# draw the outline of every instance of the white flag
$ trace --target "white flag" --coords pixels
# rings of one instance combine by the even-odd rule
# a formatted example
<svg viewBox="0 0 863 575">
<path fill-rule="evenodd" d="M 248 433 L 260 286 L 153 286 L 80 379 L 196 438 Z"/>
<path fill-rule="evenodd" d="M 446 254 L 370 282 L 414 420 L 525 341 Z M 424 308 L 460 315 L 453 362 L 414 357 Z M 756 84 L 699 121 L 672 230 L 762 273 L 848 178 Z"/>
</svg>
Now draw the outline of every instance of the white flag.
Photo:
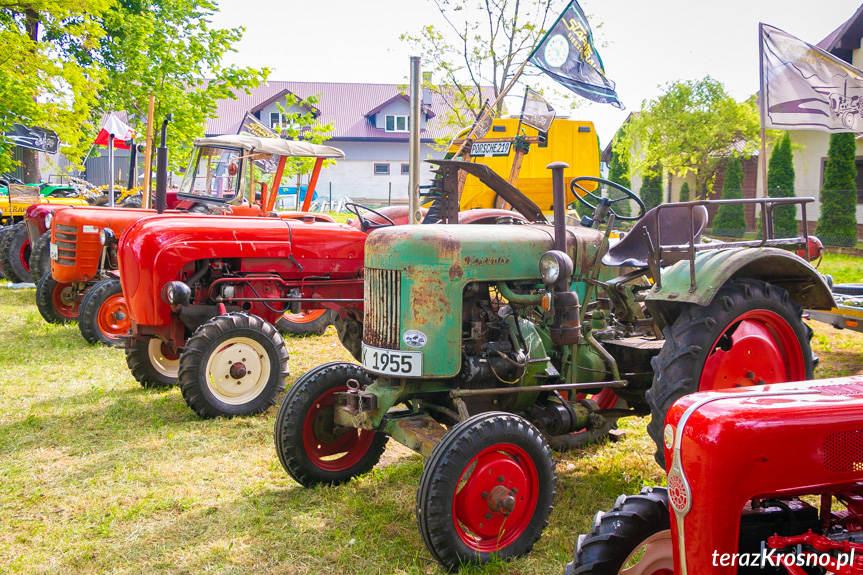
<svg viewBox="0 0 863 575">
<path fill-rule="evenodd" d="M 762 61 L 764 84 L 762 94 L 766 93 L 766 127 L 785 130 L 818 130 L 832 132 L 863 132 L 863 72 L 844 61 L 781 30 L 761 24 L 761 36 L 763 55 Z"/>
</svg>

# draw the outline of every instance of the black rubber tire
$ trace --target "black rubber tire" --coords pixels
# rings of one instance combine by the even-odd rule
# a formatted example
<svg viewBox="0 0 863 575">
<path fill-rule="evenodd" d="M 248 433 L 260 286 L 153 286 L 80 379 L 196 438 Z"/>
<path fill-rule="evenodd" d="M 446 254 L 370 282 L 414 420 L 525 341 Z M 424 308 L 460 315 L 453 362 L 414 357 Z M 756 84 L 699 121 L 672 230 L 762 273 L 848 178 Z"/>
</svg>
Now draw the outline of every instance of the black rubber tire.
<svg viewBox="0 0 863 575">
<path fill-rule="evenodd" d="M 664 330 L 666 341 L 660 353 L 651 360 L 654 373 L 653 384 L 645 396 L 653 414 L 647 430 L 657 446 L 655 460 L 665 469 L 663 438 L 665 417 L 674 402 L 684 396 L 698 391 L 700 376 L 712 346 L 719 336 L 745 312 L 760 309 L 769 310 L 779 315 L 794 331 L 802 352 L 805 369 L 805 379 L 813 379 L 814 363 L 810 343 L 812 332 L 802 320 L 802 307 L 790 299 L 786 290 L 760 280 L 746 278 L 729 281 L 721 287 L 711 303 L 706 306 L 692 305 L 686 307 L 672 325 Z"/>
<path fill-rule="evenodd" d="M 145 388 L 157 389 L 162 388 L 169 388 L 177 385 L 177 377 L 169 375 L 162 370 L 160 371 L 154 363 L 150 354 L 150 341 L 156 338 L 139 338 L 131 349 L 126 349 L 126 358 L 127 364 L 134 378 Z"/>
<path fill-rule="evenodd" d="M 327 309 L 322 315 L 311 321 L 303 323 L 293 322 L 287 319 L 284 315 L 277 320 L 275 326 L 281 334 L 302 337 L 316 335 L 323 335 L 329 326 L 334 324 L 339 315 L 335 310 Z"/>
<path fill-rule="evenodd" d="M 64 324 L 76 321 L 76 317 L 64 314 L 56 308 L 54 294 L 57 289 L 63 289 L 64 284 L 59 284 L 50 274 L 45 274 L 41 279 L 37 285 L 36 294 L 36 302 L 38 310 L 46 322 L 54 324 Z M 65 284 L 70 287 L 71 289 L 71 284 Z"/>
<path fill-rule="evenodd" d="M 32 278 L 36 279 L 37 283 L 46 273 L 51 273 L 50 247 L 51 239 L 51 234 L 48 230 L 38 238 L 34 246 L 32 246 L 29 260 L 30 272 Z"/>
<path fill-rule="evenodd" d="M 365 453 L 354 464 L 340 470 L 325 470 L 312 461 L 303 441 L 303 429 L 308 414 L 324 394 L 336 388 L 345 387 L 348 379 L 355 379 L 361 387 L 373 382 L 359 365 L 342 362 L 331 362 L 312 369 L 297 379 L 288 391 L 276 416 L 274 427 L 274 440 L 277 453 L 282 466 L 293 479 L 305 487 L 342 484 L 357 476 L 367 473 L 377 464 L 390 438 L 382 433 L 375 433 Z M 345 433 L 354 433 L 353 429 Z"/>
<path fill-rule="evenodd" d="M 616 575 L 620 573 L 629 557 L 640 548 L 652 536 L 668 531 L 670 536 L 670 516 L 666 489 L 661 487 L 644 487 L 639 495 L 619 497 L 609 513 L 597 512 L 589 534 L 579 536 L 574 552 L 574 560 L 565 566 L 565 575 Z M 644 566 L 649 572 L 663 568 L 673 570 L 673 556 L 671 562 L 660 565 Z M 668 552 L 672 552 L 670 540 Z"/>
<path fill-rule="evenodd" d="M 11 229 L 13 227 L 10 225 L 0 226 L 0 246 L 2 246 L 2 243 L 5 236 Z M 3 272 L 1 267 L 0 270 L 0 279 L 8 279 Z"/>
<path fill-rule="evenodd" d="M 2 242 L 0 242 L 0 267 L 7 279 L 14 283 L 29 282 L 33 282 L 29 270 L 29 250 L 24 246 L 29 244 L 29 236 L 24 222 L 20 222 L 13 225 L 11 229 L 3 236 Z M 22 247 L 24 247 L 24 257 L 28 259 L 26 267 L 21 255 Z"/>
<path fill-rule="evenodd" d="M 109 196 L 107 190 L 99 196 L 88 202 L 92 206 L 107 206 L 109 203 Z"/>
<path fill-rule="evenodd" d="M 142 208 L 142 196 L 138 194 L 126 198 L 120 205 L 120 207 L 127 208 Z"/>
<path fill-rule="evenodd" d="M 842 284 L 836 284 L 832 286 L 833 293 L 842 295 L 859 296 L 863 296 L 863 283 L 846 283 Z"/>
<path fill-rule="evenodd" d="M 124 340 L 106 333 L 100 328 L 98 319 L 101 308 L 110 297 L 122 293 L 121 283 L 119 279 L 113 278 L 106 278 L 89 287 L 82 299 L 78 314 L 78 327 L 85 340 L 91 344 L 101 343 L 110 346 L 116 346 L 121 344 Z"/>
<path fill-rule="evenodd" d="M 277 402 L 278 396 L 286 388 L 286 378 L 289 374 L 288 365 L 288 352 L 281 336 L 271 324 L 257 316 L 239 312 L 232 312 L 225 315 L 218 316 L 201 325 L 187 341 L 181 355 L 178 382 L 187 405 L 201 418 L 245 416 L 262 413 Z M 208 385 L 207 363 L 212 354 L 221 351 L 224 343 L 233 338 L 247 338 L 261 345 L 266 353 L 270 371 L 269 377 L 259 392 L 244 403 L 232 404 L 221 400 Z"/>
<path fill-rule="evenodd" d="M 469 418 L 459 423 L 447 432 L 425 463 L 417 495 L 415 512 L 419 529 L 426 547 L 435 559 L 451 572 L 466 564 L 483 564 L 495 557 L 506 560 L 527 554 L 538 540 L 547 524 L 554 503 L 556 478 L 551 450 L 540 431 L 522 417 L 504 412 L 485 412 Z M 457 522 L 453 514 L 454 499 L 462 477 L 473 458 L 486 449 L 500 444 L 511 444 L 523 450 L 530 458 L 537 471 L 538 479 L 536 507 L 532 517 L 519 536 L 512 543 L 493 553 L 481 552 L 471 548 L 463 542 L 455 527 Z"/>
</svg>

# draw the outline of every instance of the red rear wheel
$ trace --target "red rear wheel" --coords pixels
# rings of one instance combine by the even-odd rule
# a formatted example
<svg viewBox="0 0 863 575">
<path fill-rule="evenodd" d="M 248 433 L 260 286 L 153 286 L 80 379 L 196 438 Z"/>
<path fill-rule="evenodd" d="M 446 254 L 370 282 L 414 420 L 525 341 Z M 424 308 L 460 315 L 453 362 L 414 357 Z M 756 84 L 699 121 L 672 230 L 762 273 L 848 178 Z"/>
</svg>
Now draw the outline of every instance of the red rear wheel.
<svg viewBox="0 0 863 575">
<path fill-rule="evenodd" d="M 289 313 L 285 313 L 283 317 L 289 321 L 294 323 L 303 324 L 312 322 L 316 320 L 326 313 L 327 309 L 317 309 L 319 310 L 302 311 L 296 314 Z"/>
<path fill-rule="evenodd" d="M 30 266 L 29 262 L 31 253 L 31 246 L 29 238 L 21 245 L 19 256 L 21 264 L 26 271 L 30 272 Z"/>
</svg>

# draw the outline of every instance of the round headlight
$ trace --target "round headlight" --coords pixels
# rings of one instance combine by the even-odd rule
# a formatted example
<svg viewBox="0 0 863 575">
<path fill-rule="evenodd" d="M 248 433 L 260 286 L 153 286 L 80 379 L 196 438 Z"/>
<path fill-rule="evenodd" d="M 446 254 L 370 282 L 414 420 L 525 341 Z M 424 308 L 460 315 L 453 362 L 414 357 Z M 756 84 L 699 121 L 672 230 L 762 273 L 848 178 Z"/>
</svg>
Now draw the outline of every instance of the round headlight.
<svg viewBox="0 0 863 575">
<path fill-rule="evenodd" d="M 109 228 L 101 228 L 99 234 L 99 240 L 102 245 L 108 245 L 112 242 L 115 237 L 113 231 Z"/>
<path fill-rule="evenodd" d="M 46 229 L 50 229 L 52 220 L 53 220 L 53 212 L 48 212 L 46 216 L 45 217 L 44 221 Z"/>
<path fill-rule="evenodd" d="M 184 282 L 178 281 L 173 281 L 165 284 L 161 291 L 161 296 L 164 302 L 170 305 L 181 305 L 185 303 L 190 299 L 191 293 L 191 289 Z"/>
<path fill-rule="evenodd" d="M 541 257 L 539 264 L 539 270 L 544 283 L 550 286 L 556 284 L 561 281 L 566 281 L 571 276 L 573 269 L 573 264 L 568 255 L 563 252 L 556 250 L 550 250 Z"/>
</svg>

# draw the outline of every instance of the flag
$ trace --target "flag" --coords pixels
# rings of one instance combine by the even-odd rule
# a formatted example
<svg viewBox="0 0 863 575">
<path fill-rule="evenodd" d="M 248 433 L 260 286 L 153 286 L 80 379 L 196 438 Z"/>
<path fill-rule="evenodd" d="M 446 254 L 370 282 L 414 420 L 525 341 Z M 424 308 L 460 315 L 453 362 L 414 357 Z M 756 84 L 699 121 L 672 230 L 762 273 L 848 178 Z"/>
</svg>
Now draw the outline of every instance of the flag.
<svg viewBox="0 0 863 575">
<path fill-rule="evenodd" d="M 521 121 L 525 124 L 535 128 L 541 132 L 548 132 L 557 113 L 550 104 L 538 93 L 527 87 L 522 110 Z"/>
<path fill-rule="evenodd" d="M 593 43 L 592 32 L 588 22 L 576 0 L 572 1 L 534 50 L 528 60 L 552 78 L 582 97 L 600 103 L 609 103 L 618 108 L 623 108 L 615 91 L 615 84 L 605 77 L 604 67 Z"/>
<path fill-rule="evenodd" d="M 56 133 L 50 130 L 36 127 L 32 128 L 16 123 L 9 132 L 4 135 L 19 147 L 45 152 L 49 154 L 53 154 L 57 153 L 59 145 L 59 139 Z"/>
<path fill-rule="evenodd" d="M 494 116 L 493 111 L 489 109 L 488 101 L 485 101 L 476 120 L 472 131 L 474 139 L 482 139 L 490 131 L 493 123 Z"/>
<path fill-rule="evenodd" d="M 239 135 L 248 135 L 265 138 L 278 138 L 279 136 L 271 129 L 266 126 L 251 114 L 247 111 L 237 133 Z"/>
<path fill-rule="evenodd" d="M 96 145 L 108 146 L 109 142 L 109 135 L 114 137 L 113 143 L 114 148 L 125 149 L 129 149 L 130 145 L 127 143 L 133 140 L 136 135 L 132 128 L 120 120 L 112 112 L 106 120 L 102 128 L 93 143 Z"/>
<path fill-rule="evenodd" d="M 761 23 L 760 28 L 762 46 L 762 97 L 765 97 L 765 127 L 786 130 L 818 130 L 830 132 L 863 132 L 863 72 L 844 61 L 783 31 Z"/>
</svg>

